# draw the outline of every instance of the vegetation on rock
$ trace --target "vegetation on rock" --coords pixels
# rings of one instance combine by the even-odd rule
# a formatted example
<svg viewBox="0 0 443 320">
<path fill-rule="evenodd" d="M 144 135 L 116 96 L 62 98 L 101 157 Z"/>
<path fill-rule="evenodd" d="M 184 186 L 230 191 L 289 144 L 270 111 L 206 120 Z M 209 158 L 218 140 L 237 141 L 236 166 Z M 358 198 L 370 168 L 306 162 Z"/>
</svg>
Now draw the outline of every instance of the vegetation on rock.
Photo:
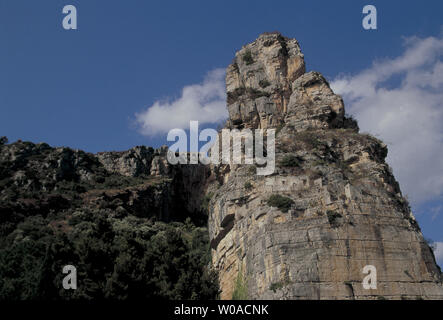
<svg viewBox="0 0 443 320">
<path fill-rule="evenodd" d="M 276 207 L 281 211 L 285 213 L 289 210 L 291 206 L 294 202 L 293 200 L 287 197 L 277 194 L 273 194 L 268 198 L 267 203 L 268 205 L 272 207 Z"/>
<path fill-rule="evenodd" d="M 248 65 L 255 63 L 254 62 L 254 61 L 252 57 L 251 51 L 246 51 L 244 55 L 243 56 L 243 60 L 247 66 Z"/>
<path fill-rule="evenodd" d="M 52 148 L 45 144 L 36 145 L 28 142 L 18 142 L 2 146 L 0 164 L 0 300 L 12 300 L 107 299 L 148 299 L 153 298 L 176 299 L 216 299 L 219 293 L 217 274 L 209 268 L 210 254 L 207 225 L 197 222 L 206 219 L 191 219 L 193 215 L 184 210 L 178 199 L 171 197 L 171 181 L 167 177 L 125 176 L 107 171 L 94 155 L 65 148 Z M 77 290 L 65 290 L 62 286 L 63 275 L 62 270 L 65 265 L 76 266 L 78 283 Z M 165 213 L 164 207 L 172 211 Z"/>
<path fill-rule="evenodd" d="M 235 283 L 234 290 L 232 296 L 232 300 L 246 300 L 248 299 L 247 280 L 245 276 L 243 274 L 242 270 L 240 269 L 237 276 Z"/>
<path fill-rule="evenodd" d="M 285 155 L 280 162 L 280 165 L 284 167 L 299 167 L 301 164 L 302 160 L 298 157 L 294 155 L 290 154 L 286 155 Z"/>
</svg>

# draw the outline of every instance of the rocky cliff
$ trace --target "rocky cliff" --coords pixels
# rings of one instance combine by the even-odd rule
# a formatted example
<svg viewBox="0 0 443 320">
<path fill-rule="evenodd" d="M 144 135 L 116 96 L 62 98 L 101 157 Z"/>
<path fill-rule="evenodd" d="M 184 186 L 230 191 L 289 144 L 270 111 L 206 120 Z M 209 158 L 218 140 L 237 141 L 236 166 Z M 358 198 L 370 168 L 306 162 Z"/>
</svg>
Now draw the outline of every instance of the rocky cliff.
<svg viewBox="0 0 443 320">
<path fill-rule="evenodd" d="M 201 181 L 205 181 L 210 169 L 202 165 L 185 166 L 169 166 L 165 157 L 166 148 L 155 149 L 140 146 L 123 152 L 103 152 L 96 155 L 64 147 L 53 148 L 44 143 L 37 144 L 19 141 L 6 145 L 6 138 L 0 138 L 0 300 L 117 299 L 215 299 L 218 295 L 218 283 L 216 274 L 209 269 L 210 258 L 206 210 L 201 207 L 203 194 Z M 76 267 L 78 281 L 77 290 L 63 290 L 62 281 L 65 276 L 62 271 L 66 264 Z"/>
<path fill-rule="evenodd" d="M 166 159 L 167 148 L 154 149 L 141 146 L 126 151 L 92 154 L 67 148 L 53 148 L 44 143 L 37 144 L 19 141 L 9 144 L 0 137 L 0 299 L 144 299 L 155 298 L 184 299 L 216 299 L 219 286 L 221 299 L 443 299 L 442 274 L 385 159 L 387 146 L 373 137 L 359 133 L 356 121 L 346 116 L 342 99 L 331 90 L 325 78 L 318 72 L 306 72 L 304 57 L 296 40 L 286 38 L 278 33 L 267 33 L 242 48 L 236 55 L 226 74 L 227 106 L 229 113 L 227 129 L 276 129 L 276 169 L 272 175 L 259 176 L 255 165 L 170 165 Z M 62 267 L 69 263 L 79 270 L 79 289 L 72 292 L 61 289 Z M 375 266 L 377 275 L 377 289 L 364 289 L 362 283 L 364 277 L 363 268 L 368 265 Z M 213 270 L 208 270 L 210 249 Z"/>
<path fill-rule="evenodd" d="M 358 134 L 358 126 L 352 118 L 346 118 L 342 98 L 333 93 L 324 77 L 318 72 L 306 72 L 303 55 L 296 40 L 286 38 L 278 33 L 261 34 L 257 40 L 238 51 L 232 64 L 227 68 L 226 81 L 229 117 L 227 128 L 276 128 L 276 170 L 272 176 L 257 176 L 253 165 L 223 166 L 221 177 L 210 185 L 209 224 L 213 265 L 219 272 L 222 299 L 237 297 L 256 299 L 443 299 L 442 275 L 413 215 L 386 161 L 387 146 L 370 135 Z M 374 265 L 377 273 L 377 289 L 363 289 L 362 282 L 364 277 L 363 268 L 367 265 Z"/>
</svg>

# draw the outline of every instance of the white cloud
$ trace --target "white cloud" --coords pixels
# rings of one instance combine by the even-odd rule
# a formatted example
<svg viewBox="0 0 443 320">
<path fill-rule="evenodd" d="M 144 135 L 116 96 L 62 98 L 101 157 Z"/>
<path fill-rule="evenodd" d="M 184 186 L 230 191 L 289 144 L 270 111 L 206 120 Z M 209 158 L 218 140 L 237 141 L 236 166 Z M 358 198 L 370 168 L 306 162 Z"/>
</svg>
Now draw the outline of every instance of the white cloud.
<svg viewBox="0 0 443 320">
<path fill-rule="evenodd" d="M 443 266 L 443 242 L 434 242 L 435 247 L 434 254 L 437 262 L 442 268 Z"/>
<path fill-rule="evenodd" d="M 441 197 L 443 193 L 443 64 L 441 59 L 443 54 L 443 38 L 420 38 L 415 37 L 406 39 L 404 53 L 399 57 L 374 62 L 371 67 L 354 75 L 339 76 L 330 84 L 335 92 L 342 95 L 348 112 L 356 117 L 362 131 L 376 135 L 388 144 L 389 150 L 387 161 L 392 166 L 404 194 L 407 194 L 414 204 Z"/>
<path fill-rule="evenodd" d="M 171 102 L 167 101 L 157 101 L 143 112 L 136 114 L 136 120 L 140 127 L 140 132 L 145 135 L 155 135 L 169 132 L 170 129 L 177 128 L 188 129 L 190 120 L 198 120 L 201 124 L 206 123 L 218 123 L 227 118 L 225 86 L 224 77 L 225 73 L 223 69 L 216 69 L 209 72 L 202 83 L 185 86 L 182 90 L 181 96 L 177 99 Z"/>
</svg>

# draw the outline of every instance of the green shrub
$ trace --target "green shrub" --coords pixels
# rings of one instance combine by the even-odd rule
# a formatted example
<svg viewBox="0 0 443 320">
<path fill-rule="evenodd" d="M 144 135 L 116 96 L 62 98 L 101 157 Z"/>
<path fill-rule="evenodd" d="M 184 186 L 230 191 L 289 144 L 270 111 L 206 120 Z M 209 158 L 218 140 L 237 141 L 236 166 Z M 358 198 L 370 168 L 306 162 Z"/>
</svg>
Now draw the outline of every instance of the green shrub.
<svg viewBox="0 0 443 320">
<path fill-rule="evenodd" d="M 264 88 L 269 86 L 270 84 L 271 83 L 267 80 L 260 80 L 259 83 L 260 87 Z"/>
<path fill-rule="evenodd" d="M 233 101 L 237 101 L 238 98 L 246 92 L 246 88 L 244 87 L 239 87 L 231 91 L 227 92 L 227 100 L 229 104 L 235 102 Z"/>
<path fill-rule="evenodd" d="M 246 64 L 247 65 L 253 64 L 254 62 L 254 60 L 253 60 L 251 52 L 248 49 L 243 56 L 243 60 Z"/>
<path fill-rule="evenodd" d="M 315 160 L 312 164 L 314 166 L 327 166 L 328 164 L 328 162 L 324 159 L 319 159 Z"/>
<path fill-rule="evenodd" d="M 273 283 L 270 285 L 269 289 L 273 291 L 274 293 L 279 289 L 283 288 L 285 286 L 289 285 L 291 282 L 288 280 L 284 280 L 286 281 L 281 281 Z"/>
<path fill-rule="evenodd" d="M 277 290 L 282 288 L 283 287 L 283 283 L 281 282 L 275 282 L 277 283 L 272 283 L 269 288 L 271 290 L 275 293 L 276 291 Z"/>
<path fill-rule="evenodd" d="M 271 96 L 269 95 L 271 94 L 265 91 L 260 90 L 253 88 L 247 88 L 246 91 L 252 99 L 256 99 L 263 96 L 267 97 Z"/>
<path fill-rule="evenodd" d="M 247 191 L 248 190 L 252 189 L 253 185 L 252 186 L 251 182 L 247 181 L 246 183 L 245 181 L 244 187 Z"/>
<path fill-rule="evenodd" d="M 347 162 L 339 160 L 338 159 L 336 163 L 335 161 L 335 164 L 341 171 L 345 176 L 348 175 L 352 174 L 352 170 L 350 166 Z"/>
<path fill-rule="evenodd" d="M 354 115 L 346 114 L 345 113 L 344 122 L 344 128 L 350 128 L 356 130 L 358 130 L 359 126 L 358 125 L 358 121 L 352 116 Z"/>
<path fill-rule="evenodd" d="M 286 155 L 285 155 L 280 162 L 280 165 L 284 167 L 300 167 L 302 160 L 298 157 L 294 155 L 290 154 Z"/>
<path fill-rule="evenodd" d="M 201 208 L 202 211 L 207 212 L 208 212 L 209 208 L 209 205 L 211 198 L 212 200 L 213 194 L 214 193 L 210 192 L 209 193 L 205 195 L 202 201 Z"/>
<path fill-rule="evenodd" d="M 340 224 L 340 218 L 342 218 L 342 215 L 336 211 L 328 210 L 327 213 L 329 224 L 334 228 L 338 227 Z"/>
<path fill-rule="evenodd" d="M 268 206 L 275 207 L 276 207 L 281 211 L 285 213 L 289 210 L 291 206 L 294 202 L 293 200 L 287 197 L 277 194 L 272 194 L 267 201 Z"/>
<path fill-rule="evenodd" d="M 232 296 L 232 300 L 247 300 L 248 298 L 247 285 L 247 281 L 244 276 L 241 267 L 240 269 L 237 276 L 234 289 Z"/>
<path fill-rule="evenodd" d="M 316 150 L 322 147 L 324 144 L 319 138 L 318 134 L 314 132 L 308 131 L 304 131 L 306 132 L 301 132 L 297 134 L 295 140 L 301 141 L 302 142 L 307 145 L 307 147 L 313 149 L 311 150 Z"/>
</svg>

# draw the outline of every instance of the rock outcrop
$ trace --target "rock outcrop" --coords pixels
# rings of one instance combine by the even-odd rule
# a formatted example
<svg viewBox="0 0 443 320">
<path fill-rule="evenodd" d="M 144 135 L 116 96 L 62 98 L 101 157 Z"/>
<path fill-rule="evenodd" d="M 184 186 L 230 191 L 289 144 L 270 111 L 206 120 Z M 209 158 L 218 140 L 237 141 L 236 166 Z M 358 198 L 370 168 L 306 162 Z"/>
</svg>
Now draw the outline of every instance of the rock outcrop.
<svg viewBox="0 0 443 320">
<path fill-rule="evenodd" d="M 237 53 L 234 61 L 227 69 L 226 81 L 227 99 L 230 123 L 237 128 L 247 127 L 252 128 L 264 128 L 281 124 L 283 115 L 287 110 L 291 91 L 291 85 L 293 81 L 305 73 L 305 63 L 296 39 L 287 39 L 276 33 L 262 35 L 254 42 L 244 47 Z"/>
<path fill-rule="evenodd" d="M 296 40 L 286 38 L 276 32 L 260 35 L 256 41 L 243 47 L 227 70 L 226 79 L 229 117 L 227 128 L 276 128 L 276 172 L 270 176 L 256 176 L 254 165 L 220 166 L 217 172 L 218 178 L 209 185 L 208 192 L 212 197 L 209 203 L 209 226 L 213 265 L 219 272 L 221 299 L 230 299 L 239 292 L 245 292 L 242 298 L 261 299 L 443 299 L 442 276 L 432 251 L 424 239 L 419 227 L 386 161 L 387 146 L 370 135 L 359 134 L 356 122 L 346 117 L 341 97 L 333 93 L 324 77 L 318 72 L 306 72 L 303 56 Z M 377 274 L 377 289 L 364 289 L 362 283 L 364 277 L 363 268 L 367 265 L 375 266 Z"/>
<path fill-rule="evenodd" d="M 208 167 L 202 165 L 182 166 L 169 166 L 165 157 L 167 148 L 155 149 L 140 146 L 123 152 L 105 152 L 96 155 L 63 147 L 55 149 L 44 143 L 38 144 L 19 141 L 6 145 L 7 138 L 0 138 L 0 300 L 36 300 L 147 299 L 215 299 L 219 295 L 217 275 L 211 271 L 206 209 L 201 207 L 204 195 L 204 183 L 210 171 Z M 63 268 L 66 264 L 75 266 L 79 273 L 77 290 L 62 290 Z"/>
</svg>

